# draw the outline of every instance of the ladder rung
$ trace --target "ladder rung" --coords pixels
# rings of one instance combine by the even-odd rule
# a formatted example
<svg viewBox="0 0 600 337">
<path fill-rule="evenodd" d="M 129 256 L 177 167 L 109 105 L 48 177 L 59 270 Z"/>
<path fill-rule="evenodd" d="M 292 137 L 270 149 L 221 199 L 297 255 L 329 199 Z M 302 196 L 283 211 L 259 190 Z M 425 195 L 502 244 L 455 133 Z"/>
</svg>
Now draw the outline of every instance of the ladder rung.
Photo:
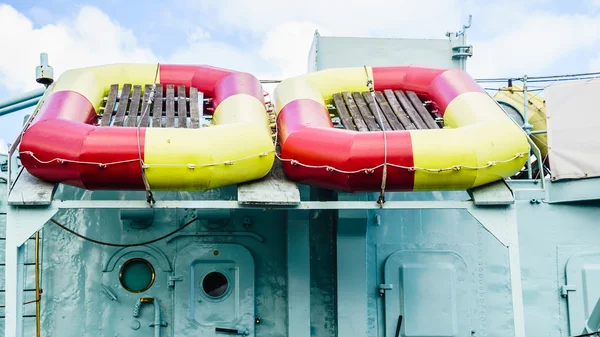
<svg viewBox="0 0 600 337">
<path fill-rule="evenodd" d="M 4 241 L 7 239 L 4 237 L 0 237 L 0 241 Z M 35 240 L 35 237 L 30 237 L 32 238 L 28 238 L 28 240 Z M 42 237 L 40 237 L 40 242 L 42 239 Z"/>
<path fill-rule="evenodd" d="M 24 263 L 25 266 L 30 266 L 35 265 L 35 262 L 27 262 L 29 263 Z M 6 266 L 6 264 L 4 263 L 0 263 L 0 267 Z"/>
<path fill-rule="evenodd" d="M 37 290 L 34 288 L 32 289 L 25 289 L 22 291 L 27 292 L 34 292 Z M 5 290 L 4 289 L 0 289 L 0 293 L 5 293 Z"/>
</svg>

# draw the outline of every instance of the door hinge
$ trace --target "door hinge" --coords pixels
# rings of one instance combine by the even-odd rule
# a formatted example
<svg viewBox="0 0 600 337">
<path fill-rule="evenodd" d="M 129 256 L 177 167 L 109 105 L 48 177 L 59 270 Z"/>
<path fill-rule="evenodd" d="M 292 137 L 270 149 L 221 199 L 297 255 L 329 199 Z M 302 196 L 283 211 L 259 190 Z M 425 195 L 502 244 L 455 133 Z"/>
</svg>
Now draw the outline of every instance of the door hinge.
<svg viewBox="0 0 600 337">
<path fill-rule="evenodd" d="M 576 286 L 574 285 L 562 285 L 560 288 L 561 296 L 563 297 L 567 297 L 569 291 L 576 291 Z"/>
<path fill-rule="evenodd" d="M 379 287 L 378 286 L 380 296 L 383 296 L 387 290 L 393 290 L 393 284 L 380 284 Z"/>
<path fill-rule="evenodd" d="M 173 289 L 175 285 L 175 282 L 178 282 L 183 281 L 183 277 L 182 276 L 170 275 L 168 278 L 168 285 L 169 289 Z"/>
</svg>

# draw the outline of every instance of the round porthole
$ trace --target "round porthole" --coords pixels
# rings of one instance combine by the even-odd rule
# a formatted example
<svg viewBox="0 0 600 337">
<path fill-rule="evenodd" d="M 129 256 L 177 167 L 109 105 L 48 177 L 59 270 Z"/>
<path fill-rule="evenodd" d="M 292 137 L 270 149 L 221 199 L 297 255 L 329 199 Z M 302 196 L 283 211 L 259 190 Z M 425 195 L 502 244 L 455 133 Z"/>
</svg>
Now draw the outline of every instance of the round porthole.
<svg viewBox="0 0 600 337">
<path fill-rule="evenodd" d="M 228 280 L 226 276 L 222 273 L 218 272 L 211 272 L 205 276 L 202 282 L 202 286 L 204 291 L 209 297 L 214 298 L 218 298 L 222 296 L 227 292 L 228 288 Z"/>
<path fill-rule="evenodd" d="M 129 292 L 138 293 L 148 290 L 152 285 L 155 279 L 155 272 L 153 266 L 146 260 L 139 258 L 134 258 L 125 262 L 121 268 L 119 278 L 122 286 Z"/>
</svg>

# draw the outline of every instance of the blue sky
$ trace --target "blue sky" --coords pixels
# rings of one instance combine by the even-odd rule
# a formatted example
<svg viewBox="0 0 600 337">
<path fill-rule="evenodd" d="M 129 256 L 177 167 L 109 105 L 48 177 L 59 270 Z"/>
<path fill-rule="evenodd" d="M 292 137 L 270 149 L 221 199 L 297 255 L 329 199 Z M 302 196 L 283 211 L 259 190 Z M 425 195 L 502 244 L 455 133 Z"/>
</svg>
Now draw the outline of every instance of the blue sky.
<svg viewBox="0 0 600 337">
<path fill-rule="evenodd" d="M 466 20 L 469 14 L 473 14 L 473 25 L 469 32 L 469 42 L 474 45 L 474 57 L 468 62 L 469 72 L 475 77 L 539 75 L 595 71 L 600 71 L 600 0 L 419 0 L 312 0 L 296 1 L 274 0 L 176 0 L 160 2 L 129 0 L 76 1 L 72 0 L 19 0 L 0 3 L 0 46 L 11 46 L 0 52 L 0 100 L 27 90 L 35 89 L 34 72 L 40 52 L 48 52 L 57 77 L 64 70 L 75 67 L 117 62 L 156 62 L 203 63 L 251 72 L 261 78 L 280 78 L 305 72 L 308 51 L 315 29 L 328 36 L 355 36 L 421 38 L 444 38 L 445 31 L 457 31 Z M 11 141 L 17 134 L 25 112 L 0 117 L 0 137 Z"/>
</svg>

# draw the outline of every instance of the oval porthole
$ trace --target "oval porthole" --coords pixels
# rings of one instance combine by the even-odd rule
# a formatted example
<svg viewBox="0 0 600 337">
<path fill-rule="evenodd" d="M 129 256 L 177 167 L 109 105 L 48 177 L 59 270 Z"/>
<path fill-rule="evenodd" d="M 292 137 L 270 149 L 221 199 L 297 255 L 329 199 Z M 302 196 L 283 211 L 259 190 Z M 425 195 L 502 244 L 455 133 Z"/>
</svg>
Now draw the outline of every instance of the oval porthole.
<svg viewBox="0 0 600 337">
<path fill-rule="evenodd" d="M 227 292 L 229 284 L 227 277 L 223 273 L 217 272 L 211 272 L 205 276 L 202 282 L 202 287 L 204 291 L 209 297 L 214 298 L 218 298 L 222 296 Z"/>
<path fill-rule="evenodd" d="M 153 266 L 146 260 L 139 258 L 135 258 L 126 261 L 121 268 L 119 275 L 119 278 L 122 286 L 129 292 L 138 293 L 148 290 L 152 285 L 155 279 L 155 272 Z"/>
</svg>

